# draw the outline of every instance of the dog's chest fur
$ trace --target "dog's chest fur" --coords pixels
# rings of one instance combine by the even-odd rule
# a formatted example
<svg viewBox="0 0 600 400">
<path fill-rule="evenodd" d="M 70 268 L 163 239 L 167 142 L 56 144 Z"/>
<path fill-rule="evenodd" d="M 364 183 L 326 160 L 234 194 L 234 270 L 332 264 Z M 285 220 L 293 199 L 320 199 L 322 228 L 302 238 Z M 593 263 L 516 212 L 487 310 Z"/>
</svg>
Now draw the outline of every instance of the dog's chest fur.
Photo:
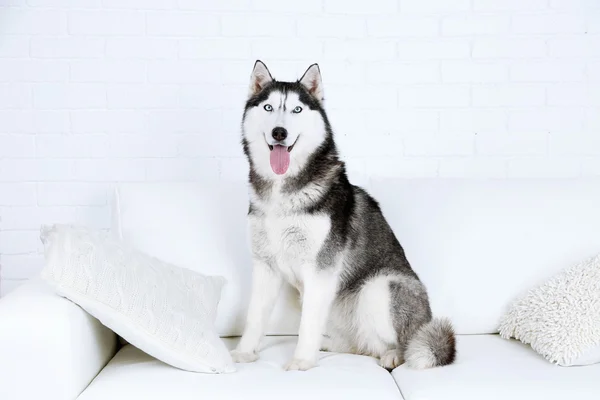
<svg viewBox="0 0 600 400">
<path fill-rule="evenodd" d="M 257 212 L 251 213 L 249 217 L 252 241 L 252 250 L 255 257 L 268 263 L 273 267 L 278 269 L 286 280 L 301 291 L 303 284 L 303 272 L 308 268 L 316 268 L 317 257 L 328 237 L 331 225 L 330 219 L 327 215 L 319 214 L 310 214 L 297 210 L 298 199 L 294 198 L 295 194 L 284 194 L 277 192 L 265 200 L 252 203 L 257 208 Z"/>
</svg>

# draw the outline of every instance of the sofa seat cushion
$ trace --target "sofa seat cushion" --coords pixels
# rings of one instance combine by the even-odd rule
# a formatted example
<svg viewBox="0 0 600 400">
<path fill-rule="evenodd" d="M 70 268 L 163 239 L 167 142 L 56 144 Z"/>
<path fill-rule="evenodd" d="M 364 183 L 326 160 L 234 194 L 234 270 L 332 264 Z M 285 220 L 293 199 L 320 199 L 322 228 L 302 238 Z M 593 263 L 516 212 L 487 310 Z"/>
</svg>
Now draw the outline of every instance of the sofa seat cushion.
<svg viewBox="0 0 600 400">
<path fill-rule="evenodd" d="M 582 367 L 563 367 L 551 364 L 527 345 L 515 340 L 505 340 L 496 335 L 458 335 L 457 340 L 458 359 L 455 364 L 445 367 L 419 371 L 409 369 L 404 366 L 396 368 L 392 373 L 406 400 L 501 400 L 541 399 L 548 400 L 561 400 L 570 399 L 585 400 L 600 399 L 600 364 Z"/>
<path fill-rule="evenodd" d="M 392 376 L 384 369 L 378 366 L 376 359 L 364 356 L 321 352 L 319 366 L 308 371 L 284 371 L 283 367 L 293 353 L 297 338 L 292 336 L 273 336 L 264 338 L 260 360 L 250 364 L 236 364 L 237 371 L 230 374 L 217 375 L 188 372 L 171 367 L 149 356 L 130 345 L 124 346 L 80 396 L 78 400 L 121 400 L 142 399 L 146 400 L 251 399 L 269 400 L 318 399 L 323 398 L 352 400 L 357 399 L 402 399 Z M 226 346 L 233 350 L 239 339 L 225 338 Z"/>
</svg>

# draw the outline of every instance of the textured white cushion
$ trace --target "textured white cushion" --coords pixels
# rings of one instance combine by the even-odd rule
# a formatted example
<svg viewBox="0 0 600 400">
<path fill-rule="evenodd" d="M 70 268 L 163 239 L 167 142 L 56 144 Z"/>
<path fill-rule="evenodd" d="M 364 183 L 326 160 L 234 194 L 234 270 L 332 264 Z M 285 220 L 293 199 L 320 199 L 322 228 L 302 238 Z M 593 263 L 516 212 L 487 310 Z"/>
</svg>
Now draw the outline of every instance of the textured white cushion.
<svg viewBox="0 0 600 400">
<path fill-rule="evenodd" d="M 240 182 L 220 182 L 216 184 L 176 183 L 136 183 L 119 185 L 115 193 L 113 208 L 113 223 L 111 229 L 116 235 L 146 253 L 173 264 L 208 275 L 218 275 L 227 278 L 227 284 L 223 289 L 215 326 L 221 336 L 238 336 L 242 334 L 245 323 L 250 294 L 252 267 L 247 228 L 248 198 L 247 184 Z M 280 298 L 276 304 L 266 333 L 276 335 L 297 334 L 300 308 L 296 291 L 286 284 Z"/>
<path fill-rule="evenodd" d="M 379 366 L 376 359 L 364 356 L 320 352 L 319 366 L 308 371 L 286 371 L 282 368 L 292 357 L 298 337 L 282 336 L 264 337 L 259 360 L 253 363 L 237 365 L 238 371 L 232 374 L 214 375 L 193 374 L 167 367 L 131 346 L 123 347 L 77 400 L 214 400 L 318 400 L 322 399 L 365 400 L 402 400 L 402 396 L 390 373 Z M 240 339 L 227 338 L 223 340 L 229 348 L 234 348 Z"/>
<path fill-rule="evenodd" d="M 584 365 L 600 362 L 600 255 L 597 255 L 561 272 L 542 284 L 532 289 L 513 304 L 501 320 L 499 330 L 501 336 L 505 338 L 515 338 L 527 344 L 550 361 L 563 366 Z"/>
<path fill-rule="evenodd" d="M 600 247 L 600 179 L 537 179 L 505 180 L 453 179 L 436 180 L 420 179 L 416 180 L 385 180 L 372 182 L 373 193 L 380 202 L 384 213 L 405 249 L 408 260 L 427 286 L 434 314 L 451 318 L 458 334 L 497 333 L 500 318 L 517 296 L 561 270 L 597 253 Z"/>
<path fill-rule="evenodd" d="M 531 350 L 529 346 L 515 340 L 505 340 L 497 335 L 457 335 L 457 348 L 458 356 L 455 364 L 448 366 L 423 370 L 415 370 L 402 365 L 392 372 L 405 400 L 600 400 L 600 364 L 573 368 L 564 368 L 547 362 L 543 357 Z"/>
<path fill-rule="evenodd" d="M 80 306 L 130 343 L 151 355 L 173 366 L 194 372 L 221 373 L 234 371 L 234 365 L 227 350 L 215 331 L 213 324 L 222 286 L 226 281 L 221 277 L 208 277 L 161 261 L 146 255 L 100 231 L 65 225 L 56 225 L 42 228 L 41 238 L 45 246 L 46 265 L 41 276 L 52 285 L 57 292 Z"/>
</svg>

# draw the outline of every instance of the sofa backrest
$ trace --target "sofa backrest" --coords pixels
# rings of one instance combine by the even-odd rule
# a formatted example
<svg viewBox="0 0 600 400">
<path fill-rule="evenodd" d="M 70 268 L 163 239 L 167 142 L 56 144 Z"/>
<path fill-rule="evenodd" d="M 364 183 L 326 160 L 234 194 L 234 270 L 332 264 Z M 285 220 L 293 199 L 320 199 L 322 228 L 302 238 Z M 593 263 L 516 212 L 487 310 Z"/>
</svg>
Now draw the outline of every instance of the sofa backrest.
<svg viewBox="0 0 600 400">
<path fill-rule="evenodd" d="M 600 251 L 600 180 L 521 180 L 405 179 L 373 181 L 367 188 L 380 203 L 385 216 L 398 237 L 412 266 L 427 286 L 434 315 L 451 317 L 458 333 L 495 333 L 501 314 L 515 297 L 560 270 Z M 219 307 L 216 325 L 221 336 L 236 336 L 242 333 L 250 292 L 252 270 L 247 231 L 248 192 L 246 184 L 221 182 L 217 184 L 169 183 L 121 184 L 115 192 L 112 229 L 118 236 L 150 254 L 169 262 L 207 274 L 224 276 L 227 280 Z M 296 334 L 299 320 L 299 305 L 294 291 L 287 285 L 272 317 L 267 334 Z"/>
<path fill-rule="evenodd" d="M 385 215 L 400 241 L 413 268 L 427 286 L 434 314 L 451 317 L 458 333 L 468 334 L 497 332 L 497 325 L 502 314 L 515 298 L 559 271 L 600 252 L 600 180 L 534 179 L 518 180 L 433 179 L 429 180 L 385 180 L 371 182 L 371 193 L 378 199 Z"/>
</svg>

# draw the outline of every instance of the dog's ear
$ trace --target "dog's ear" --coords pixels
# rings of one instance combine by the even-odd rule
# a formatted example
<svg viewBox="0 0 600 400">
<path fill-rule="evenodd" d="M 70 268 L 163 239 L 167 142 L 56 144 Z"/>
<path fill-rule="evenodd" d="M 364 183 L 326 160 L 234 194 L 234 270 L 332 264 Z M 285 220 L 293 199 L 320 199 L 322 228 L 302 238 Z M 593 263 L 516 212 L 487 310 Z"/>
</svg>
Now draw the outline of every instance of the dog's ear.
<svg viewBox="0 0 600 400">
<path fill-rule="evenodd" d="M 299 81 L 301 84 L 305 86 L 309 93 L 322 103 L 324 97 L 322 80 L 320 70 L 318 64 L 315 63 L 308 68 L 302 77 Z"/>
<path fill-rule="evenodd" d="M 248 97 L 252 97 L 261 91 L 268 84 L 274 80 L 265 64 L 261 61 L 257 60 L 254 66 L 251 77 Z"/>
</svg>

